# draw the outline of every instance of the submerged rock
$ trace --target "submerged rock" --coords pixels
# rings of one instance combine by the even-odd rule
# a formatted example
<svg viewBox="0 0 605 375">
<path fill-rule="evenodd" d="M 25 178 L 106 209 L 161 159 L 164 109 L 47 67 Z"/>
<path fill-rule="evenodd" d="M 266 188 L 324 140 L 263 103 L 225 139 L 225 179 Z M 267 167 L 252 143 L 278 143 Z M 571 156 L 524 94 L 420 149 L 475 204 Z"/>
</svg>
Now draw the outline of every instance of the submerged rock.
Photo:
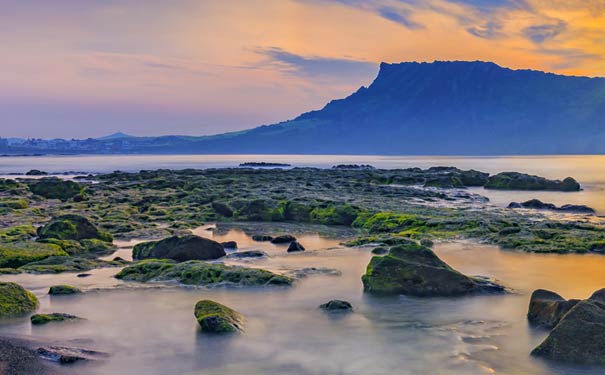
<svg viewBox="0 0 605 375">
<path fill-rule="evenodd" d="M 567 300 L 556 293 L 542 289 L 537 289 L 531 295 L 527 318 L 530 324 L 543 327 L 550 328 L 555 327 L 564 314 L 565 314 L 580 301 L 578 300 Z"/>
<path fill-rule="evenodd" d="M 46 324 L 52 322 L 58 322 L 78 320 L 82 319 L 77 316 L 65 313 L 50 313 L 48 314 L 35 314 L 30 317 L 31 323 L 34 325 L 41 325 Z"/>
<path fill-rule="evenodd" d="M 215 241 L 205 238 L 193 235 L 187 235 L 183 236 L 174 236 L 158 241 L 146 242 L 138 244 L 133 248 L 133 259 L 171 259 L 179 262 L 191 260 L 213 260 L 225 256 L 226 254 L 222 245 Z"/>
<path fill-rule="evenodd" d="M 36 310 L 38 306 L 38 301 L 34 294 L 28 291 L 18 284 L 10 282 L 0 282 L 0 319 L 18 317 L 28 314 Z"/>
<path fill-rule="evenodd" d="M 259 242 L 266 242 L 274 240 L 272 236 L 264 235 L 253 235 L 252 238 L 252 240 Z"/>
<path fill-rule="evenodd" d="M 587 206 L 583 205 L 574 205 L 568 204 L 558 207 L 551 203 L 545 203 L 537 199 L 533 199 L 528 201 L 520 203 L 516 202 L 511 202 L 507 207 L 512 209 L 517 208 L 521 208 L 543 210 L 547 210 L 570 213 L 589 214 L 594 214 L 597 212 L 595 210 Z"/>
<path fill-rule="evenodd" d="M 106 358 L 109 354 L 92 350 L 86 349 L 58 346 L 51 346 L 47 347 L 41 347 L 36 350 L 39 356 L 45 359 L 62 364 L 70 364 L 81 361 L 92 361 Z"/>
<path fill-rule="evenodd" d="M 245 251 L 237 252 L 227 255 L 227 258 L 239 259 L 244 258 L 257 258 L 269 256 L 264 252 L 259 250 L 248 250 L 250 251 Z"/>
<path fill-rule="evenodd" d="M 290 286 L 294 282 L 291 278 L 261 269 L 208 263 L 196 260 L 179 263 L 174 263 L 169 261 L 151 259 L 123 268 L 115 277 L 123 280 L 145 282 L 176 282 L 189 285 L 212 286 L 220 285 L 253 286 Z"/>
<path fill-rule="evenodd" d="M 243 316 L 236 311 L 226 306 L 214 301 L 208 300 L 201 300 L 196 303 L 194 313 L 196 319 L 200 327 L 202 333 L 212 333 L 216 334 L 231 333 L 243 330 Z"/>
<path fill-rule="evenodd" d="M 82 293 L 82 291 L 78 288 L 68 285 L 56 285 L 50 287 L 49 290 L 48 294 L 51 295 L 70 295 Z"/>
<path fill-rule="evenodd" d="M 484 187 L 487 189 L 510 190 L 534 190 L 557 191 L 579 191 L 581 188 L 579 183 L 574 179 L 570 177 L 565 178 L 563 181 L 557 180 L 549 180 L 542 177 L 515 172 L 505 172 L 489 177 Z"/>
<path fill-rule="evenodd" d="M 332 300 L 319 306 L 319 308 L 325 311 L 332 312 L 352 312 L 353 308 L 351 304 L 347 301 L 341 300 Z"/>
<path fill-rule="evenodd" d="M 299 242 L 295 241 L 294 241 L 290 243 L 288 247 L 287 252 L 296 252 L 305 251 L 305 249 Z"/>
<path fill-rule="evenodd" d="M 401 294 L 405 295 L 429 297 L 434 296 L 454 296 L 483 293 L 502 293 L 506 291 L 504 287 L 493 282 L 479 277 L 469 277 L 453 269 L 435 255 L 433 251 L 426 247 L 411 242 L 403 245 L 392 247 L 387 256 L 374 256 L 368 266 L 366 273 L 362 278 L 364 289 L 368 293 L 384 295 L 396 295 Z"/>
<path fill-rule="evenodd" d="M 235 241 L 227 241 L 225 242 L 221 242 L 221 245 L 225 248 L 233 249 L 237 249 L 238 247 L 237 242 Z"/>
<path fill-rule="evenodd" d="M 532 355 L 560 362 L 605 366 L 605 305 L 599 302 L 591 300 L 584 300 L 579 302 L 564 315 L 546 339 L 532 351 Z"/>
</svg>

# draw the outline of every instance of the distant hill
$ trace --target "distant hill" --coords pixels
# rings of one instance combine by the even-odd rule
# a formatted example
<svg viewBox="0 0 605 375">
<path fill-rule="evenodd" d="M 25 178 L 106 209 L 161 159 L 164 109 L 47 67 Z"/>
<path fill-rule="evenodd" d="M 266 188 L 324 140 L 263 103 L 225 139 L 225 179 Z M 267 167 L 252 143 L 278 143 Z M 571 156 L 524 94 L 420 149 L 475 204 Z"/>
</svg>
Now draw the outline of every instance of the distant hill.
<svg viewBox="0 0 605 375">
<path fill-rule="evenodd" d="M 205 137 L 168 136 L 164 137 L 126 138 L 113 136 L 88 143 L 85 149 L 79 148 L 77 152 L 142 153 L 254 153 L 429 155 L 592 154 L 605 154 L 605 78 L 572 77 L 528 70 L 512 70 L 487 62 L 443 62 L 425 63 L 408 62 L 395 64 L 382 63 L 377 77 L 369 87 L 362 87 L 347 98 L 332 101 L 320 110 L 305 113 L 292 120 L 239 132 Z"/>
<path fill-rule="evenodd" d="M 97 138 L 99 140 L 111 140 L 123 138 L 133 138 L 133 136 L 126 134 L 122 132 L 117 132 L 106 136 Z"/>
</svg>

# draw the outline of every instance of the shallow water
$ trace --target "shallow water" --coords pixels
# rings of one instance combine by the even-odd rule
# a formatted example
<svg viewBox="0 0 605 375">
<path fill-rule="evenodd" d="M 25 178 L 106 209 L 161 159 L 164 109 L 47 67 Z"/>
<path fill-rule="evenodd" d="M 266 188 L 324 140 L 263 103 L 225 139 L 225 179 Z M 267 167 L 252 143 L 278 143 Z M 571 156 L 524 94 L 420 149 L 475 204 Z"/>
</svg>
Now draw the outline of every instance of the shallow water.
<svg viewBox="0 0 605 375">
<path fill-rule="evenodd" d="M 473 189 L 473 191 L 486 196 L 499 206 L 505 206 L 512 201 L 523 201 L 534 198 L 560 205 L 570 203 L 587 205 L 596 209 L 599 214 L 605 214 L 605 155 L 558 156 L 450 157 L 445 156 L 433 157 L 429 156 L 415 157 L 402 156 L 302 155 L 84 155 L 75 156 L 0 157 L 0 176 L 10 177 L 10 173 L 24 173 L 31 169 L 38 169 L 57 174 L 73 172 L 104 173 L 116 170 L 134 171 L 164 168 L 173 169 L 235 167 L 240 163 L 248 161 L 282 162 L 296 166 L 319 167 L 326 168 L 338 164 L 370 164 L 376 167 L 390 169 L 416 167 L 427 168 L 433 166 L 453 166 L 463 169 L 476 169 L 494 174 L 499 172 L 514 171 L 538 175 L 553 179 L 562 179 L 569 176 L 576 178 L 585 189 L 580 192 L 567 193 L 551 192 L 507 192 Z"/>
<path fill-rule="evenodd" d="M 339 269 L 341 276 L 314 274 L 298 280 L 294 288 L 268 288 L 264 289 L 163 287 L 122 282 L 112 278 L 118 269 L 94 270 L 89 278 L 77 278 L 75 274 L 1 276 L 1 280 L 16 281 L 35 292 L 41 300 L 41 312 L 67 312 L 86 318 L 83 322 L 32 327 L 26 319 L 0 325 L 0 334 L 22 335 L 105 351 L 112 354 L 107 361 L 81 366 L 81 372 L 88 374 L 388 374 L 601 374 L 600 370 L 554 366 L 529 356 L 529 352 L 545 337 L 546 331 L 530 329 L 525 319 L 529 295 L 536 288 L 552 289 L 567 297 L 583 298 L 605 285 L 605 257 L 594 255 L 539 255 L 500 251 L 496 247 L 463 242 L 437 244 L 435 250 L 447 262 L 462 272 L 496 277 L 517 292 L 511 295 L 421 299 L 400 297 L 376 298 L 364 294 L 360 278 L 371 256 L 368 248 L 343 248 L 338 245 L 339 238 L 325 238 L 312 233 L 297 236 L 308 252 L 287 255 L 285 246 L 254 242 L 244 232 L 235 229 L 224 233 L 210 231 L 205 226 L 195 232 L 219 240 L 237 240 L 241 250 L 258 249 L 269 253 L 269 258 L 245 262 L 249 266 L 256 266 L 285 272 L 308 267 L 323 267 Z M 192 313 L 195 301 L 206 298 L 216 300 L 240 311 L 246 318 L 246 333 L 223 337 L 204 336 L 199 333 Z M 356 312 L 346 315 L 327 315 L 316 307 L 333 298 L 350 300 Z M 67 283 L 84 288 L 86 292 L 79 296 L 49 297 L 46 293 L 49 285 Z"/>
</svg>

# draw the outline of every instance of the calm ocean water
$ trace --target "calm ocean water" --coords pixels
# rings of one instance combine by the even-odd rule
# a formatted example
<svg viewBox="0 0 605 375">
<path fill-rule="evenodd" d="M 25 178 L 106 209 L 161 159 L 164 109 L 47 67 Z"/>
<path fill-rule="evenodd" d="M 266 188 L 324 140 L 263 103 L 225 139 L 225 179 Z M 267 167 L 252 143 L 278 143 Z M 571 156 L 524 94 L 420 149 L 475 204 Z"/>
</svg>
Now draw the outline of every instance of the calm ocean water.
<svg viewBox="0 0 605 375">
<path fill-rule="evenodd" d="M 299 166 L 328 168 L 337 164 L 369 164 L 379 168 L 387 169 L 417 167 L 425 168 L 433 166 L 453 166 L 464 169 L 474 169 L 492 173 L 507 171 L 515 171 L 539 175 L 553 179 L 562 179 L 569 176 L 576 178 L 581 184 L 584 190 L 580 192 L 567 193 L 551 192 L 502 192 L 485 190 L 481 188 L 472 191 L 487 196 L 495 205 L 504 206 L 513 201 L 523 201 L 534 198 L 559 205 L 566 204 L 584 204 L 595 208 L 599 214 L 605 214 L 605 155 L 571 156 L 457 157 L 412 157 L 336 155 L 100 155 L 85 156 L 0 157 L 0 175 L 15 173 L 24 173 L 31 169 L 38 169 L 53 173 L 67 173 L 71 172 L 100 173 L 118 170 L 129 172 L 163 168 L 173 169 L 235 167 L 245 161 L 259 161 L 288 163 L 294 166 Z"/>
</svg>

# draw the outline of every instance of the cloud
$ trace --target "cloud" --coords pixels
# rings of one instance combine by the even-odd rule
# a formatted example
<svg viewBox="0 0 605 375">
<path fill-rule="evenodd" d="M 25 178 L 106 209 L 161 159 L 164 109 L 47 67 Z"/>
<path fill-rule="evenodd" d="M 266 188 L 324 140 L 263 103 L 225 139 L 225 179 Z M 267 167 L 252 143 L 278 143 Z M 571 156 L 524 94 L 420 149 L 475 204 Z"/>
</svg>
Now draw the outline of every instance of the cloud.
<svg viewBox="0 0 605 375">
<path fill-rule="evenodd" d="M 559 20 L 555 23 L 535 25 L 530 26 L 523 29 L 523 34 L 529 39 L 535 43 L 540 44 L 550 39 L 554 38 L 563 32 L 567 29 L 567 24 L 564 20 Z"/>
<path fill-rule="evenodd" d="M 344 58 L 334 58 L 311 56 L 303 56 L 282 49 L 278 47 L 271 47 L 267 48 L 257 48 L 256 52 L 268 58 L 268 61 L 260 64 L 268 64 L 282 71 L 292 75 L 309 78 L 338 78 L 343 80 L 347 80 L 353 77 L 359 78 L 363 77 L 367 78 L 373 76 L 377 70 L 377 64 L 366 61 L 362 61 Z"/>
<path fill-rule="evenodd" d="M 379 15 L 384 18 L 402 25 L 410 29 L 420 29 L 425 27 L 423 25 L 414 21 L 410 18 L 412 13 L 410 10 L 404 9 L 398 9 L 391 7 L 385 6 L 387 7 L 381 7 L 376 10 Z"/>
<path fill-rule="evenodd" d="M 502 37 L 502 24 L 496 20 L 492 20 L 485 23 L 485 24 L 474 26 L 469 27 L 465 30 L 471 34 L 478 37 L 486 39 L 494 39 Z"/>
<path fill-rule="evenodd" d="M 482 12 L 491 12 L 505 8 L 508 9 L 518 9 L 531 10 L 531 5 L 525 0 L 446 0 L 447 2 L 470 6 Z"/>
</svg>

